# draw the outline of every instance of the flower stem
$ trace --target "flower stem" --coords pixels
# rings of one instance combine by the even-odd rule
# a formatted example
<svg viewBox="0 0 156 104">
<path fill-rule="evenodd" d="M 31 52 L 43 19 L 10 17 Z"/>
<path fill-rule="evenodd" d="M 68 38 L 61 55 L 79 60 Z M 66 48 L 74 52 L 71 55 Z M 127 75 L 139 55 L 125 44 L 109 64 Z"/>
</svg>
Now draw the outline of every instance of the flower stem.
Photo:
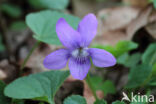
<svg viewBox="0 0 156 104">
<path fill-rule="evenodd" d="M 93 86 L 90 79 L 90 75 L 88 73 L 86 79 L 86 80 L 88 84 L 88 85 L 90 88 L 92 92 L 94 97 L 96 100 L 97 102 L 98 98 L 96 94 L 96 91 Z"/>
<path fill-rule="evenodd" d="M 26 64 L 33 52 L 38 46 L 40 43 L 40 41 L 37 41 L 32 48 L 25 59 L 24 60 L 24 61 L 21 66 L 20 69 L 20 76 L 23 72 L 23 70 Z"/>
</svg>

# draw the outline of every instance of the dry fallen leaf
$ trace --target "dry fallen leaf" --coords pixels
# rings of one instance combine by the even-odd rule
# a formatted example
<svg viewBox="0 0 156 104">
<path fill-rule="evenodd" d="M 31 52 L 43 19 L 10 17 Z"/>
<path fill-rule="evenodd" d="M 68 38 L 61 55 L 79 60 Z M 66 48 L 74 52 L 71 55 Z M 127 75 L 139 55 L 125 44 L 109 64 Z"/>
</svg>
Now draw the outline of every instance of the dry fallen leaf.
<svg viewBox="0 0 156 104">
<path fill-rule="evenodd" d="M 147 25 L 146 28 L 146 29 L 151 36 L 156 39 L 156 21 L 152 23 Z"/>
<path fill-rule="evenodd" d="M 0 80 L 4 80 L 7 76 L 5 72 L 1 69 L 0 70 Z"/>
<path fill-rule="evenodd" d="M 156 39 L 156 11 L 154 10 L 150 16 L 149 19 L 149 24 L 147 24 L 145 28 L 151 36 L 155 39 Z"/>
<path fill-rule="evenodd" d="M 7 83 L 9 83 L 14 80 L 19 76 L 19 68 L 16 64 L 12 63 L 10 63 L 7 59 L 3 59 L 5 60 L 0 61 L 0 79 Z"/>
<path fill-rule="evenodd" d="M 103 32 L 107 31 L 121 29 L 126 27 L 124 26 L 127 26 L 132 20 L 136 18 L 138 14 L 140 9 L 132 7 L 114 7 L 116 8 L 112 8 L 104 9 L 100 11 L 99 12 L 97 16 L 98 18 L 99 23 L 99 27 Z"/>
<path fill-rule="evenodd" d="M 98 29 L 98 35 L 95 40 L 95 43 L 105 44 L 109 44 L 114 45 L 120 40 L 130 40 L 127 35 L 125 31 L 126 26 L 128 26 L 138 15 L 140 11 L 140 9 L 139 8 L 129 7 L 116 7 L 114 8 L 110 8 L 101 10 L 98 14 L 98 16 L 97 14 L 99 26 Z"/>
<path fill-rule="evenodd" d="M 146 29 L 153 38 L 156 38 L 156 33 L 155 29 L 156 25 L 156 11 L 152 8 L 154 7 L 150 5 L 143 9 L 142 9 L 131 7 L 120 7 L 104 9 L 99 12 L 97 17 L 98 17 L 99 24 L 98 31 L 98 35 L 94 41 L 95 43 L 102 44 L 108 44 L 115 45 L 118 41 L 123 40 L 131 40 L 135 33 L 140 29 L 144 27 L 146 27 Z"/>
<path fill-rule="evenodd" d="M 49 54 L 54 51 L 58 49 L 59 47 L 53 45 L 49 45 L 42 43 L 44 44 L 40 44 L 39 48 L 34 51 L 31 56 L 26 65 L 28 67 L 32 68 L 32 72 L 35 73 L 45 71 L 48 69 L 44 68 L 43 63 L 44 58 Z"/>
<path fill-rule="evenodd" d="M 101 44 L 108 44 L 115 45 L 118 41 L 122 40 L 126 40 L 127 38 L 127 36 L 123 30 L 116 30 L 112 31 L 105 32 L 101 35 L 96 37 L 94 41 L 95 44 L 98 44 L 96 43 Z"/>
<path fill-rule="evenodd" d="M 82 17 L 89 13 L 96 13 L 103 8 L 113 7 L 117 2 L 118 4 L 119 0 L 105 0 L 107 1 L 103 0 L 104 1 L 100 0 L 71 0 L 72 2 L 73 11 L 76 16 Z"/>
<path fill-rule="evenodd" d="M 138 30 L 147 25 L 149 21 L 148 22 L 149 18 L 149 17 L 152 11 L 152 6 L 149 6 L 143 10 L 136 19 L 132 21 L 132 22 L 128 27 L 126 30 L 126 32 L 128 36 L 129 39 L 133 38 L 132 37 L 136 32 Z"/>
</svg>

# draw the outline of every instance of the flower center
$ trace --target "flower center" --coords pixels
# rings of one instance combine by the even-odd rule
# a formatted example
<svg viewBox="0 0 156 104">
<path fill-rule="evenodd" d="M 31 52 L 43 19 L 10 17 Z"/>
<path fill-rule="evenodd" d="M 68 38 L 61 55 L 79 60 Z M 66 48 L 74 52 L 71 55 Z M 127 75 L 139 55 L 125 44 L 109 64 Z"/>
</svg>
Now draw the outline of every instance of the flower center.
<svg viewBox="0 0 156 104">
<path fill-rule="evenodd" d="M 87 57 L 89 55 L 87 51 L 89 49 L 87 48 L 79 48 L 72 51 L 72 56 L 76 58 L 81 57 Z"/>
</svg>

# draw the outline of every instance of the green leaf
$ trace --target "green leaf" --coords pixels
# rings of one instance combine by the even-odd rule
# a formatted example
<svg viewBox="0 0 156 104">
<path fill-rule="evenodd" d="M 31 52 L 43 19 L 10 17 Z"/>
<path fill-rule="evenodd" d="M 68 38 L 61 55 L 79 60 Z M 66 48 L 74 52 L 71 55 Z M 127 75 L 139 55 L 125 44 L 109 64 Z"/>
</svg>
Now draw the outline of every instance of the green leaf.
<svg viewBox="0 0 156 104">
<path fill-rule="evenodd" d="M 152 68 L 152 72 L 153 76 L 156 76 L 156 63 L 155 63 Z"/>
<path fill-rule="evenodd" d="M 92 47 L 97 48 L 103 49 L 111 53 L 116 57 L 118 57 L 125 53 L 129 51 L 137 48 L 138 46 L 138 44 L 131 41 L 119 41 L 114 47 L 109 45 L 104 46 L 100 45 L 95 45 Z"/>
<path fill-rule="evenodd" d="M 129 55 L 128 53 L 124 53 L 124 54 L 118 57 L 117 59 L 117 63 L 120 64 L 125 65 L 130 56 Z"/>
<path fill-rule="evenodd" d="M 15 30 L 16 31 L 25 29 L 27 27 L 24 21 L 15 21 L 17 22 L 13 22 L 10 27 L 11 30 Z"/>
<path fill-rule="evenodd" d="M 154 44 L 149 44 L 151 45 L 147 48 L 142 57 L 142 62 L 148 64 L 152 65 L 156 63 L 156 43 L 152 43 Z"/>
<path fill-rule="evenodd" d="M 50 104 L 54 104 L 54 103 L 53 99 L 56 93 L 56 92 L 67 77 L 68 77 L 69 73 L 68 71 L 47 71 L 49 72 L 44 72 L 32 75 L 25 77 L 20 78 L 16 80 L 10 84 L 6 87 L 4 92 L 6 96 L 17 99 L 34 99 L 38 100 L 45 101 L 49 102 Z"/>
<path fill-rule="evenodd" d="M 30 4 L 31 5 L 36 8 L 41 8 L 54 9 L 62 10 L 66 8 L 68 6 L 69 0 L 28 0 L 28 1 Z"/>
<path fill-rule="evenodd" d="M 7 4 L 4 4 L 0 5 L 0 10 L 1 10 L 7 14 L 8 15 L 14 18 L 17 18 L 21 16 L 22 14 L 21 8 L 15 5 L 9 4 L 5 3 Z"/>
<path fill-rule="evenodd" d="M 106 101 L 102 99 L 103 100 L 98 100 L 93 103 L 95 104 L 107 104 L 107 102 Z"/>
<path fill-rule="evenodd" d="M 156 77 L 154 76 L 150 81 L 148 85 L 152 86 L 156 86 Z"/>
<path fill-rule="evenodd" d="M 153 0 L 154 8 L 156 8 L 156 0 Z"/>
<path fill-rule="evenodd" d="M 115 94 L 116 93 L 116 89 L 115 86 L 112 81 L 108 80 L 104 81 L 103 80 L 101 77 L 97 76 L 93 76 L 91 77 L 90 78 L 90 79 L 95 90 L 99 90 L 103 91 L 104 95 L 106 96 L 108 94 Z"/>
<path fill-rule="evenodd" d="M 26 22 L 27 24 L 30 28 L 36 35 L 34 35 L 34 38 L 40 41 L 50 44 L 60 45 L 60 42 L 57 36 L 56 31 L 56 24 L 58 20 L 58 19 L 63 18 L 65 18 L 68 23 L 74 28 L 76 29 L 78 25 L 80 19 L 74 16 L 67 14 L 62 13 L 55 11 L 45 10 L 47 11 L 42 11 L 37 13 L 33 13 L 29 14 L 26 18 Z"/>
<path fill-rule="evenodd" d="M 116 93 L 116 89 L 115 86 L 112 81 L 108 80 L 104 81 L 105 82 L 101 85 L 101 89 L 106 97 L 107 94 L 115 94 Z"/>
<path fill-rule="evenodd" d="M 96 45 L 93 47 L 103 49 L 111 53 L 116 57 L 118 57 L 118 54 L 116 52 L 119 50 L 116 50 L 116 48 L 110 45 L 102 46 L 104 45 Z"/>
<path fill-rule="evenodd" d="M 5 47 L 3 43 L 2 42 L 1 32 L 0 34 L 0 52 L 5 50 Z"/>
<path fill-rule="evenodd" d="M 103 84 L 103 79 L 99 76 L 94 76 L 90 77 L 90 79 L 95 90 L 100 90 L 101 88 L 102 82 Z"/>
<path fill-rule="evenodd" d="M 127 67 L 131 67 L 129 68 L 136 66 L 139 62 L 141 58 L 141 54 L 139 53 L 132 54 L 131 56 L 129 55 L 127 54 L 129 53 L 126 53 L 117 58 L 117 62 L 118 64 L 122 64 Z"/>
<path fill-rule="evenodd" d="M 119 50 L 121 51 L 119 52 L 125 53 L 123 52 L 128 52 L 129 51 L 137 48 L 138 46 L 138 44 L 134 42 L 130 41 L 124 41 L 126 40 L 122 41 L 119 41 L 116 45 L 116 49 Z"/>
<path fill-rule="evenodd" d="M 125 104 L 125 103 L 120 101 L 116 101 L 111 104 Z"/>
<path fill-rule="evenodd" d="M 0 104 L 10 104 L 10 101 L 6 96 L 5 97 L 3 92 L 6 85 L 0 80 Z"/>
<path fill-rule="evenodd" d="M 129 88 L 135 88 L 139 86 L 144 83 L 145 80 L 149 78 L 148 77 L 151 75 L 152 69 L 152 67 L 148 65 L 144 64 L 140 65 L 139 65 L 130 69 L 130 71 L 128 83 L 126 87 Z"/>
<path fill-rule="evenodd" d="M 87 104 L 85 98 L 81 97 L 83 96 L 75 95 L 73 95 L 65 99 L 64 103 L 62 104 Z"/>
<path fill-rule="evenodd" d="M 125 64 L 125 66 L 130 67 L 136 66 L 139 62 L 141 58 L 141 54 L 139 53 L 134 53 L 136 54 L 132 54 L 128 59 Z"/>
</svg>

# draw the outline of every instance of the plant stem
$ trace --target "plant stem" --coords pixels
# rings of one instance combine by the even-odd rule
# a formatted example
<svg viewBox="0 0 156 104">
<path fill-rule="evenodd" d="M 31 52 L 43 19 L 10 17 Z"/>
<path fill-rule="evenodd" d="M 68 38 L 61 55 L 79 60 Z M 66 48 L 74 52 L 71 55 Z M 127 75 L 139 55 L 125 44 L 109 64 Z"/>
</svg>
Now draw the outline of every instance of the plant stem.
<svg viewBox="0 0 156 104">
<path fill-rule="evenodd" d="M 40 43 L 40 41 L 37 41 L 32 48 L 25 59 L 24 60 L 24 61 L 21 66 L 20 69 L 20 76 L 23 72 L 23 70 L 26 64 L 33 52 L 38 46 Z"/>
<path fill-rule="evenodd" d="M 90 88 L 92 92 L 95 99 L 98 100 L 98 98 L 96 94 L 96 91 L 93 86 L 91 82 L 89 74 L 87 74 L 87 76 L 86 80 L 88 84 L 88 85 Z"/>
</svg>

